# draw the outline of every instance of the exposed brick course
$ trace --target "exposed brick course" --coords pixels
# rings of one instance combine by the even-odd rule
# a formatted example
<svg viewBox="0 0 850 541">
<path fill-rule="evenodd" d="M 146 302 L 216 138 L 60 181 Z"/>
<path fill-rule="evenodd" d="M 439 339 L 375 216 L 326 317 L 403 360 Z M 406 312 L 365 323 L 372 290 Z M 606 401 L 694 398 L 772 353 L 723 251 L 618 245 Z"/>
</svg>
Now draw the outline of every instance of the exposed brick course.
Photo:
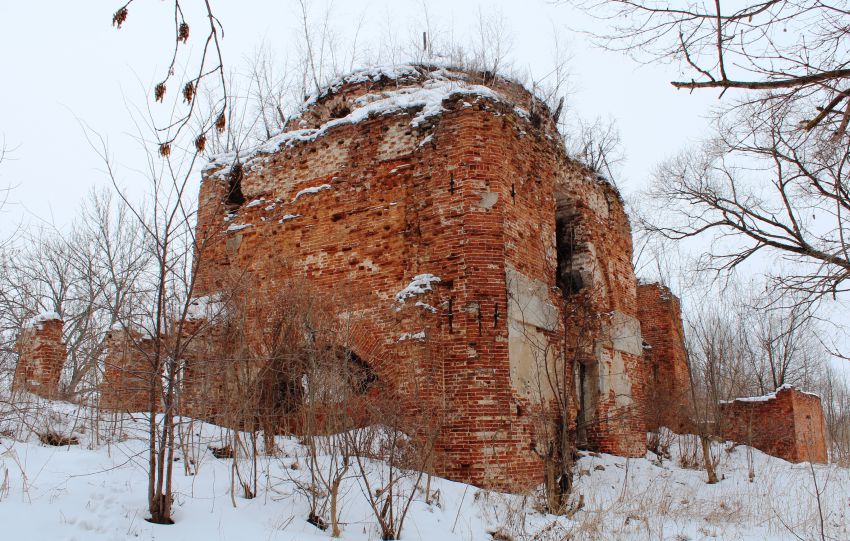
<svg viewBox="0 0 850 541">
<path fill-rule="evenodd" d="M 818 463 L 827 463 L 825 421 L 820 398 L 790 386 L 786 386 L 765 397 L 739 399 L 734 401 L 721 404 L 722 431 L 725 438 L 755 447 L 766 453 L 794 462 L 808 461 Z"/>
<path fill-rule="evenodd" d="M 22 330 L 18 337 L 17 344 L 17 349 L 19 357 L 16 367 L 13 384 L 13 389 L 31 392 L 40 396 L 53 399 L 58 398 L 60 393 L 59 386 L 62 368 L 66 359 L 67 353 L 63 337 L 63 321 L 59 319 L 38 320 L 34 319 L 28 327 Z"/>
<path fill-rule="evenodd" d="M 638 285 L 637 290 L 638 313 L 644 344 L 644 356 L 649 368 L 649 384 L 645 411 L 648 429 L 655 429 L 664 425 L 674 431 L 680 431 L 689 427 L 688 416 L 690 409 L 690 383 L 679 299 L 665 286 L 655 283 Z"/>
<path fill-rule="evenodd" d="M 615 188 L 566 156 L 549 117 L 518 113 L 515 107 L 543 110 L 520 86 L 499 81 L 500 101 L 474 95 L 444 101 L 444 113 L 414 127 L 410 124 L 416 110 L 336 126 L 316 140 L 284 147 L 246 166 L 241 179 L 242 205 L 228 205 L 227 169 L 208 171 L 201 188 L 198 237 L 208 239 L 198 263 L 197 294 L 214 294 L 227 288 L 234 275 L 251 281 L 259 298 L 271 298 L 277 286 L 302 276 L 319 292 L 335 299 L 342 317 L 352 318 L 358 328 L 347 346 L 371 366 L 382 383 L 415 395 L 415 402 L 443 417 L 435 471 L 446 476 L 488 486 L 514 489 L 539 483 L 544 472 L 534 444 L 551 392 L 538 392 L 544 365 L 563 372 L 573 411 L 584 409 L 586 444 L 598 450 L 634 456 L 645 453 L 643 416 L 636 405 L 645 393 L 628 220 Z M 318 127 L 366 92 L 380 92 L 386 82 L 346 85 L 308 109 L 298 127 Z M 572 234 L 569 265 L 585 285 L 585 294 L 569 296 L 558 289 L 559 256 L 558 223 Z M 565 337 L 578 334 L 577 323 L 564 316 L 579 298 L 591 306 L 593 333 L 579 349 L 564 350 Z M 394 298 L 415 276 L 428 273 L 440 277 L 431 290 L 400 303 Z M 572 391 L 574 363 L 578 359 L 594 367 L 583 394 Z"/>
</svg>

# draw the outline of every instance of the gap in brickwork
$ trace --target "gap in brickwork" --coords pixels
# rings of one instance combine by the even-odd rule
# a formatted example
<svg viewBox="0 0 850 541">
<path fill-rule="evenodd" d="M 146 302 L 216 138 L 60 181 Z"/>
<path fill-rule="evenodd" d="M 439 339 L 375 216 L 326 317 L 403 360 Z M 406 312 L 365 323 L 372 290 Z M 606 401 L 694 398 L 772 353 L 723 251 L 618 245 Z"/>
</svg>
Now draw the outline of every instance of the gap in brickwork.
<svg viewBox="0 0 850 541">
<path fill-rule="evenodd" d="M 228 181 L 227 204 L 232 205 L 239 206 L 245 203 L 246 199 L 242 192 L 241 183 L 244 173 L 242 164 L 237 160 L 232 166 L 228 176 Z"/>
<path fill-rule="evenodd" d="M 576 233 L 575 224 L 560 212 L 556 217 L 556 241 L 557 263 L 558 274 L 557 275 L 557 284 L 564 295 L 571 295 L 579 292 L 584 286 L 583 280 L 578 270 L 573 267 L 573 257 L 576 247 Z"/>
</svg>

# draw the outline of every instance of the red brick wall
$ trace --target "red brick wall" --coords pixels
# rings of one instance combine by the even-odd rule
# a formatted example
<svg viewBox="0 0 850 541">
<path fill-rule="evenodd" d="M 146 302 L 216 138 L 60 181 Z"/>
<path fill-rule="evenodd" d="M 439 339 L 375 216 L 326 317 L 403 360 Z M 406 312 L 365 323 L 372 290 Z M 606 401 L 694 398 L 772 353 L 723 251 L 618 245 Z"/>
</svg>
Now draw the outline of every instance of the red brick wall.
<svg viewBox="0 0 850 541">
<path fill-rule="evenodd" d="M 581 272 L 585 273 L 594 331 L 582 361 L 596 365 L 595 401 L 588 401 L 588 443 L 600 450 L 636 456 L 645 452 L 642 416 L 635 405 L 645 393 L 631 257 L 630 227 L 615 189 L 565 157 L 549 118 L 539 126 L 509 103 L 473 96 L 445 101 L 446 113 L 411 128 L 412 112 L 370 118 L 353 125 L 338 125 L 316 140 L 288 146 L 246 166 L 241 183 L 245 204 L 227 206 L 226 169 L 208 171 L 201 186 L 198 231 L 197 295 L 229 290 L 237 283 L 250 283 L 254 298 L 271 299 L 301 278 L 352 327 L 345 345 L 371 365 L 379 380 L 411 398 L 409 407 L 433 411 L 442 422 L 435 471 L 449 477 L 491 487 L 516 489 L 540 483 L 543 471 L 539 456 L 532 450 L 541 428 L 541 414 L 551 397 L 535 395 L 532 383 L 543 363 L 550 362 L 562 375 L 574 411 L 579 408 L 572 381 L 573 357 L 562 363 L 565 337 L 578 331 L 565 315 L 577 298 L 565 299 L 555 287 L 557 269 L 556 214 L 568 211 L 578 231 Z M 320 125 L 331 110 L 370 89 L 371 85 L 346 85 L 305 114 L 306 125 Z M 394 296 L 416 276 L 427 272 L 439 277 L 432 290 L 399 304 Z M 263 310 L 257 307 L 247 314 L 249 333 L 261 334 Z M 505 92 L 527 108 L 528 95 L 508 83 Z M 187 379 L 186 407 L 202 396 Z M 332 187 L 294 199 L 298 191 L 327 184 Z M 402 336 L 425 331 L 425 340 L 401 340 Z M 228 232 L 228 226 L 246 224 L 251 226 Z"/>
<path fill-rule="evenodd" d="M 130 330 L 112 329 L 106 339 L 106 353 L 104 375 L 101 385 L 100 404 L 102 408 L 131 412 L 143 412 L 159 408 L 161 389 L 161 378 L 154 373 L 154 341 Z M 151 388 L 154 388 L 154 408 L 151 407 Z"/>
<path fill-rule="evenodd" d="M 577 349 L 567 355 L 580 363 L 579 402 L 585 402 L 579 420 L 579 442 L 598 450 L 626 456 L 642 456 L 645 452 L 645 424 L 642 408 L 646 391 L 646 367 L 643 360 L 636 300 L 636 281 L 631 264 L 632 250 L 631 228 L 620 197 L 612 184 L 574 164 L 561 168 L 560 178 L 555 194 L 560 236 L 572 238 L 573 252 L 566 269 L 578 273 L 583 284 L 582 293 L 571 300 L 578 303 L 580 296 L 592 320 L 582 324 L 575 324 L 588 316 L 568 318 L 568 334 Z M 569 301 L 565 309 L 569 314 L 572 309 Z"/>
<path fill-rule="evenodd" d="M 737 442 L 751 445 L 766 453 L 792 462 L 809 461 L 819 463 L 827 462 L 825 423 L 820 399 L 816 396 L 802 392 L 792 387 L 784 387 L 775 393 L 758 399 L 739 399 L 735 401 L 721 404 L 722 430 L 724 437 Z"/>
<path fill-rule="evenodd" d="M 688 426 L 688 417 L 690 410 L 690 384 L 684 340 L 684 333 L 679 299 L 666 287 L 657 283 L 637 285 L 638 312 L 643 340 L 647 344 L 645 355 L 650 373 L 647 399 L 644 409 L 649 429 L 665 426 L 677 432 Z"/>
<path fill-rule="evenodd" d="M 233 359 L 227 350 L 223 327 L 211 324 L 207 318 L 199 318 L 184 322 L 183 337 L 186 341 L 183 350 L 183 371 L 181 375 L 182 391 L 179 397 L 180 402 L 178 406 L 180 414 L 206 420 L 221 425 L 227 424 L 222 417 L 228 396 L 227 381 Z"/>
<path fill-rule="evenodd" d="M 62 334 L 64 324 L 62 320 L 51 319 L 46 321 L 33 322 L 31 326 L 22 330 L 17 341 L 17 348 L 19 356 L 14 377 L 13 388 L 30 392 L 46 398 L 58 398 L 60 391 L 59 387 L 61 372 L 67 357 L 67 353 Z"/>
<path fill-rule="evenodd" d="M 821 401 L 819 397 L 793 389 L 783 391 L 791 393 L 793 398 L 796 451 L 795 461 L 809 461 L 819 463 L 826 463 L 828 459 L 826 431 L 826 424 Z"/>
</svg>

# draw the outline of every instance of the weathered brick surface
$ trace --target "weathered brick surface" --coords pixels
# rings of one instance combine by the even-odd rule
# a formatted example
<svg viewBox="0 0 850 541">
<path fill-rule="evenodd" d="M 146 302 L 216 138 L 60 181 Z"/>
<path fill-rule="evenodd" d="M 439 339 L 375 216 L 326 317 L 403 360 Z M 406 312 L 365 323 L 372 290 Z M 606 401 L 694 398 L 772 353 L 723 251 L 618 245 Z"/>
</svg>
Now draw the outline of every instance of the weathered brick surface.
<svg viewBox="0 0 850 541">
<path fill-rule="evenodd" d="M 773 394 L 755 399 L 741 399 L 721 404 L 722 430 L 724 437 L 737 442 L 751 445 L 769 454 L 794 462 L 808 461 L 818 463 L 827 463 L 825 422 L 820 398 L 787 385 Z"/>
<path fill-rule="evenodd" d="M 644 356 L 649 368 L 649 385 L 644 408 L 648 430 L 665 426 L 677 432 L 689 427 L 688 418 L 690 410 L 690 384 L 684 340 L 684 333 L 679 299 L 665 286 L 655 283 L 638 285 L 637 290 L 638 313 L 644 344 Z"/>
<path fill-rule="evenodd" d="M 411 398 L 410 408 L 427 408 L 442 421 L 435 471 L 449 477 L 486 486 L 515 489 L 539 483 L 543 473 L 539 455 L 533 451 L 543 422 L 556 422 L 548 411 L 553 391 L 540 390 L 546 367 L 559 373 L 573 417 L 582 411 L 582 421 L 575 425 L 590 448 L 631 456 L 645 453 L 644 418 L 639 407 L 647 392 L 631 256 L 631 230 L 616 188 L 566 157 L 548 116 L 539 121 L 516 110 L 516 105 L 530 110 L 530 96 L 517 85 L 501 82 L 495 87 L 504 97 L 498 101 L 475 95 L 443 102 L 445 112 L 413 128 L 413 110 L 337 126 L 314 141 L 287 146 L 246 167 L 241 182 L 244 204 L 228 204 L 227 170 L 207 172 L 201 186 L 198 237 L 207 240 L 198 255 L 197 294 L 212 294 L 229 289 L 235 277 L 252 282 L 256 298 L 274 298 L 280 287 L 302 277 L 338 307 L 339 315 L 353 326 L 348 347 L 368 363 L 380 381 Z M 379 91 L 380 82 L 345 86 L 307 110 L 299 127 L 317 127 L 363 93 Z M 400 303 L 394 298 L 415 276 L 427 273 L 440 277 L 431 290 Z M 187 408 L 201 407 L 200 396 L 210 401 L 211 378 L 195 376 L 205 390 L 187 389 Z M 578 279 L 580 292 L 564 291 L 558 277 L 565 272 Z M 577 303 L 587 304 L 587 326 L 573 319 Z M 572 380 L 578 365 L 586 366 L 579 391 Z M 303 189 L 327 185 L 331 187 L 294 198 Z M 425 331 L 424 340 L 401 338 Z M 262 309 L 247 317 L 262 320 Z"/>
<path fill-rule="evenodd" d="M 578 438 L 591 448 L 625 456 L 642 456 L 645 452 L 645 424 L 642 407 L 645 400 L 647 376 L 642 354 L 640 323 L 637 318 L 636 281 L 631 264 L 632 252 L 631 228 L 619 194 L 611 184 L 574 164 L 563 169 L 562 178 L 555 191 L 559 252 L 567 247 L 571 255 L 559 259 L 559 271 L 561 275 L 577 272 L 582 284 L 582 293 L 596 322 L 588 328 L 567 324 L 568 337 L 576 332 L 591 335 L 592 341 L 578 339 L 579 350 L 566 355 L 577 363 L 580 380 L 578 384 L 580 412 Z"/>
<path fill-rule="evenodd" d="M 17 341 L 18 360 L 14 376 L 13 389 L 28 391 L 46 398 L 58 398 L 60 391 L 59 386 L 62 369 L 66 359 L 67 353 L 63 337 L 63 321 L 59 319 L 49 319 L 44 321 L 34 321 L 26 328 L 21 331 Z"/>
<path fill-rule="evenodd" d="M 341 405 L 310 405 L 320 430 L 331 430 L 339 414 L 358 422 L 376 422 L 367 412 L 373 399 L 387 396 L 412 417 L 439 427 L 436 457 L 430 465 L 437 474 L 483 486 L 514 490 L 530 487 L 542 481 L 541 453 L 560 418 L 552 405 L 565 404 L 569 433 L 580 446 L 630 457 L 645 454 L 645 428 L 663 424 L 680 428 L 688 407 L 688 383 L 679 300 L 659 285 L 638 286 L 633 273 L 631 231 L 622 200 L 613 185 L 567 157 L 548 111 L 519 85 L 501 80 L 487 83 L 498 95 L 466 94 L 443 100 L 441 114 L 423 118 L 419 107 L 398 108 L 352 122 L 336 121 L 389 92 L 429 85 L 429 74 L 408 72 L 399 78 L 359 78 L 357 82 L 340 84 L 313 102 L 290 129 L 322 129 L 318 137 L 303 131 L 276 150 L 267 149 L 242 162 L 218 163 L 204 173 L 199 197 L 195 297 L 230 306 L 217 317 L 195 315 L 184 323 L 179 412 L 231 425 L 260 422 L 263 430 L 299 430 L 305 418 L 279 393 L 299 394 L 302 383 L 298 361 L 306 329 L 310 341 L 333 340 L 312 350 L 348 352 L 366 364 L 377 382 L 365 393 Z M 144 374 L 144 363 L 119 340 L 111 350 L 104 386 L 104 402 L 117 409 L 136 409 L 142 401 L 138 386 L 109 366 Z M 803 441 L 817 441 L 823 422 L 806 394 L 777 411 L 777 426 L 793 426 L 794 449 Z M 297 305 L 296 313 L 330 314 L 330 322 L 302 327 L 281 346 L 277 316 Z M 400 301 L 396 296 L 421 274 L 438 277 L 416 294 Z M 784 436 L 763 432 L 765 447 L 784 454 Z M 729 405 L 731 425 L 740 426 L 740 411 Z M 312 331 L 331 326 L 335 331 L 320 338 Z"/>
<path fill-rule="evenodd" d="M 153 339 L 144 337 L 140 333 L 125 329 L 112 329 L 106 339 L 106 356 L 104 366 L 104 374 L 101 386 L 100 404 L 102 408 L 131 412 L 141 412 L 155 410 L 160 407 L 161 387 L 161 377 L 155 373 L 155 344 Z"/>
</svg>

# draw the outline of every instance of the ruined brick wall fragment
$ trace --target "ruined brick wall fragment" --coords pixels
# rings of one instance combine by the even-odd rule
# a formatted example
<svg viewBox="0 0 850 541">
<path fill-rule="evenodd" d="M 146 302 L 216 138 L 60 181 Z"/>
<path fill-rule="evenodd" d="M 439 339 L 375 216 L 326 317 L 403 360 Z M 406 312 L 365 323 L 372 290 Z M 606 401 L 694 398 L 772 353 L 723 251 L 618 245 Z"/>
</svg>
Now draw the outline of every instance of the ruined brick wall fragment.
<svg viewBox="0 0 850 541">
<path fill-rule="evenodd" d="M 162 376 L 156 372 L 155 365 L 156 345 L 154 339 L 144 336 L 141 332 L 116 327 L 110 331 L 106 339 L 106 354 L 104 366 L 104 374 L 100 387 L 100 407 L 107 409 L 126 412 L 142 412 L 157 411 L 160 407 L 162 383 Z"/>
<path fill-rule="evenodd" d="M 820 397 L 802 391 L 788 384 L 775 392 L 763 397 L 743 398 L 720 404 L 723 436 L 728 439 L 757 448 L 768 454 L 793 462 L 809 461 L 816 463 L 827 463 L 827 458 L 825 421 Z"/>
<path fill-rule="evenodd" d="M 13 388 L 33 393 L 43 397 L 55 399 L 59 397 L 61 372 L 67 357 L 67 352 L 63 337 L 63 322 L 59 314 L 45 313 L 33 318 L 19 334 L 17 342 L 18 359 L 14 377 Z"/>
<path fill-rule="evenodd" d="M 649 383 L 646 401 L 644 408 L 648 429 L 655 429 L 661 426 L 665 426 L 675 431 L 687 430 L 691 402 L 690 383 L 684 339 L 684 330 L 682 322 L 680 301 L 667 287 L 657 283 L 638 284 L 637 291 L 638 312 L 644 344 L 644 352 L 649 371 Z"/>
</svg>

